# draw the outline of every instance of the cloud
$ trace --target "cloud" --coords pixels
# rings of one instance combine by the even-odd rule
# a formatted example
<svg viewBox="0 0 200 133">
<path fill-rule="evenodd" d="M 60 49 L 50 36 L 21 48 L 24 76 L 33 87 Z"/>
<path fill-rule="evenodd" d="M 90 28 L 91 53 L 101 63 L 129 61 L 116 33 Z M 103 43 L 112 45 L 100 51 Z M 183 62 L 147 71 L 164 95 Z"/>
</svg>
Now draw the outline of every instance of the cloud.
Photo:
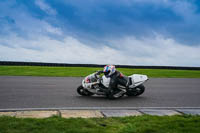
<svg viewBox="0 0 200 133">
<path fill-rule="evenodd" d="M 32 12 L 29 12 L 28 7 L 23 4 L 12 1 L 13 2 L 7 1 L 3 2 L 5 3 L 1 3 L 3 8 L 0 9 L 0 37 L 8 36 L 11 34 L 15 34 L 15 35 L 28 40 L 32 40 L 37 39 L 32 37 L 43 36 L 49 36 L 55 39 L 55 38 L 62 37 L 63 33 L 62 29 L 58 26 L 53 25 L 48 22 L 48 20 L 42 19 L 37 17 L 32 14 Z M 6 44 L 9 45 L 11 44 Z"/>
<path fill-rule="evenodd" d="M 200 34 L 200 23 L 199 25 L 200 17 L 198 11 L 200 7 L 193 2 L 195 1 L 179 0 L 118 0 L 120 1 L 104 0 L 100 1 L 96 0 L 86 0 L 88 1 L 75 0 L 63 1 L 59 0 L 49 2 L 50 6 L 55 8 L 58 14 L 58 22 L 62 27 L 65 32 L 65 28 L 74 32 L 79 38 L 90 37 L 89 39 L 105 38 L 109 37 L 116 38 L 128 36 L 132 35 L 138 38 L 145 36 L 150 37 L 153 31 L 171 38 L 185 45 L 200 45 L 199 42 L 200 40 L 198 34 Z"/>
<path fill-rule="evenodd" d="M 61 29 L 57 27 L 54 27 L 47 23 L 45 23 L 45 30 L 46 32 L 58 35 L 62 35 L 63 34 Z"/>
<path fill-rule="evenodd" d="M 35 4 L 39 6 L 41 10 L 45 11 L 47 14 L 52 15 L 56 15 L 57 14 L 56 10 L 51 7 L 46 3 L 45 4 L 44 0 L 36 0 L 35 3 Z"/>
<path fill-rule="evenodd" d="M 46 22 L 51 25 L 52 25 L 61 31 L 62 28 L 62 34 L 69 34 L 73 36 L 78 36 L 79 39 L 84 40 L 91 40 L 102 41 L 106 38 L 117 38 L 129 36 L 134 36 L 138 38 L 145 37 L 143 36 L 150 37 L 154 31 L 155 32 L 163 35 L 173 39 L 185 45 L 200 45 L 200 39 L 198 35 L 200 34 L 200 15 L 198 11 L 200 7 L 194 0 L 190 1 L 184 0 L 185 1 L 179 0 L 118 0 L 120 1 L 104 0 L 100 1 L 96 0 L 88 0 L 84 1 L 78 0 L 70 0 L 66 1 L 60 0 L 51 0 L 47 1 L 43 0 L 29 1 L 29 2 L 23 0 L 19 1 L 9 1 L 2 5 L 3 9 L 0 9 L 0 14 L 6 14 L 12 19 L 18 21 L 18 26 L 22 25 L 21 29 L 39 30 L 37 31 L 39 32 L 43 31 L 42 26 L 39 21 Z M 27 31 L 21 31 L 21 33 L 26 32 Z M 32 27 L 38 27 L 36 28 L 30 28 Z"/>
<path fill-rule="evenodd" d="M 104 64 L 116 64 L 139 65 L 153 65 L 190 66 L 199 66 L 200 55 L 198 54 L 200 50 L 200 46 L 194 47 L 181 45 L 172 39 L 163 37 L 163 36 L 157 34 L 155 38 L 146 38 L 139 40 L 134 37 L 128 37 L 120 39 L 107 41 L 116 48 L 109 47 L 105 45 L 100 45 L 98 48 L 89 46 L 79 41 L 75 38 L 70 36 L 65 36 L 64 41 L 54 40 L 48 37 L 43 36 L 35 40 L 25 40 L 16 36 L 12 36 L 3 40 L 10 44 L 16 44 L 11 47 L 0 45 L 0 50 L 1 56 L 0 60 L 31 61 L 51 62 L 74 63 Z M 2 39 L 0 39 L 0 43 L 2 43 Z"/>
<path fill-rule="evenodd" d="M 5 1 L 0 4 L 0 30 L 0 60 L 27 61 L 58 62 L 66 63 L 117 64 L 142 65 L 161 65 L 184 66 L 200 66 L 199 60 L 200 42 L 199 35 L 200 31 L 198 6 L 192 2 L 186 1 L 182 2 L 178 0 L 174 1 L 170 0 L 163 1 L 157 0 L 121 0 L 114 2 L 110 0 L 105 0 L 99 1 L 93 0 L 83 1 L 75 0 L 63 1 L 59 0 L 39 1 L 34 1 L 18 0 L 16 1 Z M 186 13 L 182 11 L 184 9 Z"/>
<path fill-rule="evenodd" d="M 6 39 L 7 43 L 15 43 L 14 47 L 9 47 L 0 45 L 0 53 L 1 53 L 7 57 L 1 56 L 1 60 L 17 60 L 34 61 L 55 62 L 76 63 L 105 63 L 114 62 L 112 63 L 119 61 L 117 53 L 117 51 L 105 46 L 102 46 L 101 49 L 91 48 L 93 47 L 88 47 L 87 45 L 83 44 L 74 38 L 70 37 L 65 37 L 64 41 L 53 40 L 47 37 L 42 37 L 37 40 L 31 41 L 24 40 L 16 36 L 12 36 L 12 37 Z M 37 49 L 35 49 L 30 46 L 36 46 Z M 109 54 L 116 56 L 114 58 Z M 14 38 L 11 41 L 10 38 Z M 28 44 L 29 48 L 28 46 L 24 44 Z M 1 38 L 0 42 L 2 42 Z"/>
<path fill-rule="evenodd" d="M 116 47 L 116 49 L 120 50 L 122 55 L 126 56 L 128 60 L 127 61 L 126 63 L 129 64 L 146 65 L 150 64 L 155 65 L 170 65 L 174 66 L 178 65 L 183 66 L 199 66 L 200 64 L 196 61 L 200 59 L 200 55 L 198 53 L 199 49 L 200 51 L 200 46 L 191 46 L 183 45 L 171 38 L 167 38 L 159 34 L 155 34 L 155 37 L 151 38 L 146 38 L 138 39 L 133 36 L 126 37 L 121 39 L 113 40 L 110 43 L 114 44 Z"/>
</svg>

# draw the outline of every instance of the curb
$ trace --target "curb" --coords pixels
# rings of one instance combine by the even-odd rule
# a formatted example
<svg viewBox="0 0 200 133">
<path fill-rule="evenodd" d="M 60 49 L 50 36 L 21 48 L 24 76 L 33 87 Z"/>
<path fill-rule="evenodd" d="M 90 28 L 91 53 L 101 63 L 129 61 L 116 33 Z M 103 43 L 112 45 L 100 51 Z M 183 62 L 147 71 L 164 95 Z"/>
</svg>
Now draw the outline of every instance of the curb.
<svg viewBox="0 0 200 133">
<path fill-rule="evenodd" d="M 64 118 L 97 118 L 112 117 L 116 117 L 135 116 L 148 115 L 163 116 L 182 115 L 186 114 L 187 115 L 200 115 L 200 108 L 196 108 L 170 109 L 155 109 L 143 108 L 141 109 L 128 109 L 130 110 L 124 109 L 118 110 L 114 109 L 100 110 L 85 110 L 74 110 L 70 109 L 66 110 L 61 109 L 57 110 L 52 109 L 46 110 L 16 110 L 18 111 L 8 110 L 4 111 L 0 110 L 0 116 L 8 116 L 20 118 L 47 118 L 52 116 L 56 116 Z"/>
</svg>

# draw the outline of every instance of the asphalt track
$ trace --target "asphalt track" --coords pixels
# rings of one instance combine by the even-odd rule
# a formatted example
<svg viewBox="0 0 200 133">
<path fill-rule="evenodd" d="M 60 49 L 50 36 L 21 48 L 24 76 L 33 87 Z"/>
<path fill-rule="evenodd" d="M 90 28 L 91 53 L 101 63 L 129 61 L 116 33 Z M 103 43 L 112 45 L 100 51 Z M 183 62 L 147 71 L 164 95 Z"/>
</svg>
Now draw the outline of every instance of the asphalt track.
<svg viewBox="0 0 200 133">
<path fill-rule="evenodd" d="M 173 78 L 150 78 L 149 81 L 145 83 L 146 90 L 144 94 L 138 97 L 124 97 L 120 99 L 114 100 L 109 100 L 104 97 L 100 96 L 86 97 L 78 95 L 76 91 L 77 86 L 80 85 L 82 78 L 80 77 L 77 78 L 73 77 L 43 77 L 9 76 L 0 76 L 0 109 L 6 109 L 29 108 L 77 108 L 86 107 L 93 108 L 97 107 L 102 108 L 118 108 L 141 107 L 200 107 L 200 79 Z"/>
</svg>

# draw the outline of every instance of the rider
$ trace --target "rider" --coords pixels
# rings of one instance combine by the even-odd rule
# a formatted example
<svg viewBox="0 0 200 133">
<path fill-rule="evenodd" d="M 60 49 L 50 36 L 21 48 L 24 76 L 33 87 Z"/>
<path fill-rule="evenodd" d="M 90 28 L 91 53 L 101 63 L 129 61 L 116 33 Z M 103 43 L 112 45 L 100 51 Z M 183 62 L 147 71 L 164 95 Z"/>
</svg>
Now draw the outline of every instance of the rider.
<svg viewBox="0 0 200 133">
<path fill-rule="evenodd" d="M 114 65 L 106 65 L 104 68 L 103 72 L 106 77 L 109 78 L 110 78 L 110 83 L 108 89 L 108 91 L 107 92 L 110 97 L 114 97 L 113 96 L 115 92 L 114 91 L 117 87 L 119 85 L 123 85 L 121 86 L 127 87 L 129 85 L 128 78 L 118 71 L 116 69 Z"/>
</svg>

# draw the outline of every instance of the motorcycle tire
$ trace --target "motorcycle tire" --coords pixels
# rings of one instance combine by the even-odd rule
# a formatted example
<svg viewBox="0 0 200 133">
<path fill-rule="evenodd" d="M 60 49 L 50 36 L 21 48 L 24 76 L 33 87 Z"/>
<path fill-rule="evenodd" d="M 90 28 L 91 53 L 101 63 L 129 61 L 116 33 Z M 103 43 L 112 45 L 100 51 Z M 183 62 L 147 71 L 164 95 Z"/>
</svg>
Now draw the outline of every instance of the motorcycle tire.
<svg viewBox="0 0 200 133">
<path fill-rule="evenodd" d="M 135 88 L 134 89 L 134 90 L 127 91 L 126 94 L 128 96 L 138 96 L 144 93 L 145 89 L 145 86 L 141 84 L 142 85 L 140 85 Z"/>
<path fill-rule="evenodd" d="M 82 85 L 80 85 L 77 89 L 78 94 L 79 94 L 83 96 L 90 96 L 94 95 L 94 94 L 85 89 L 84 89 Z"/>
</svg>

